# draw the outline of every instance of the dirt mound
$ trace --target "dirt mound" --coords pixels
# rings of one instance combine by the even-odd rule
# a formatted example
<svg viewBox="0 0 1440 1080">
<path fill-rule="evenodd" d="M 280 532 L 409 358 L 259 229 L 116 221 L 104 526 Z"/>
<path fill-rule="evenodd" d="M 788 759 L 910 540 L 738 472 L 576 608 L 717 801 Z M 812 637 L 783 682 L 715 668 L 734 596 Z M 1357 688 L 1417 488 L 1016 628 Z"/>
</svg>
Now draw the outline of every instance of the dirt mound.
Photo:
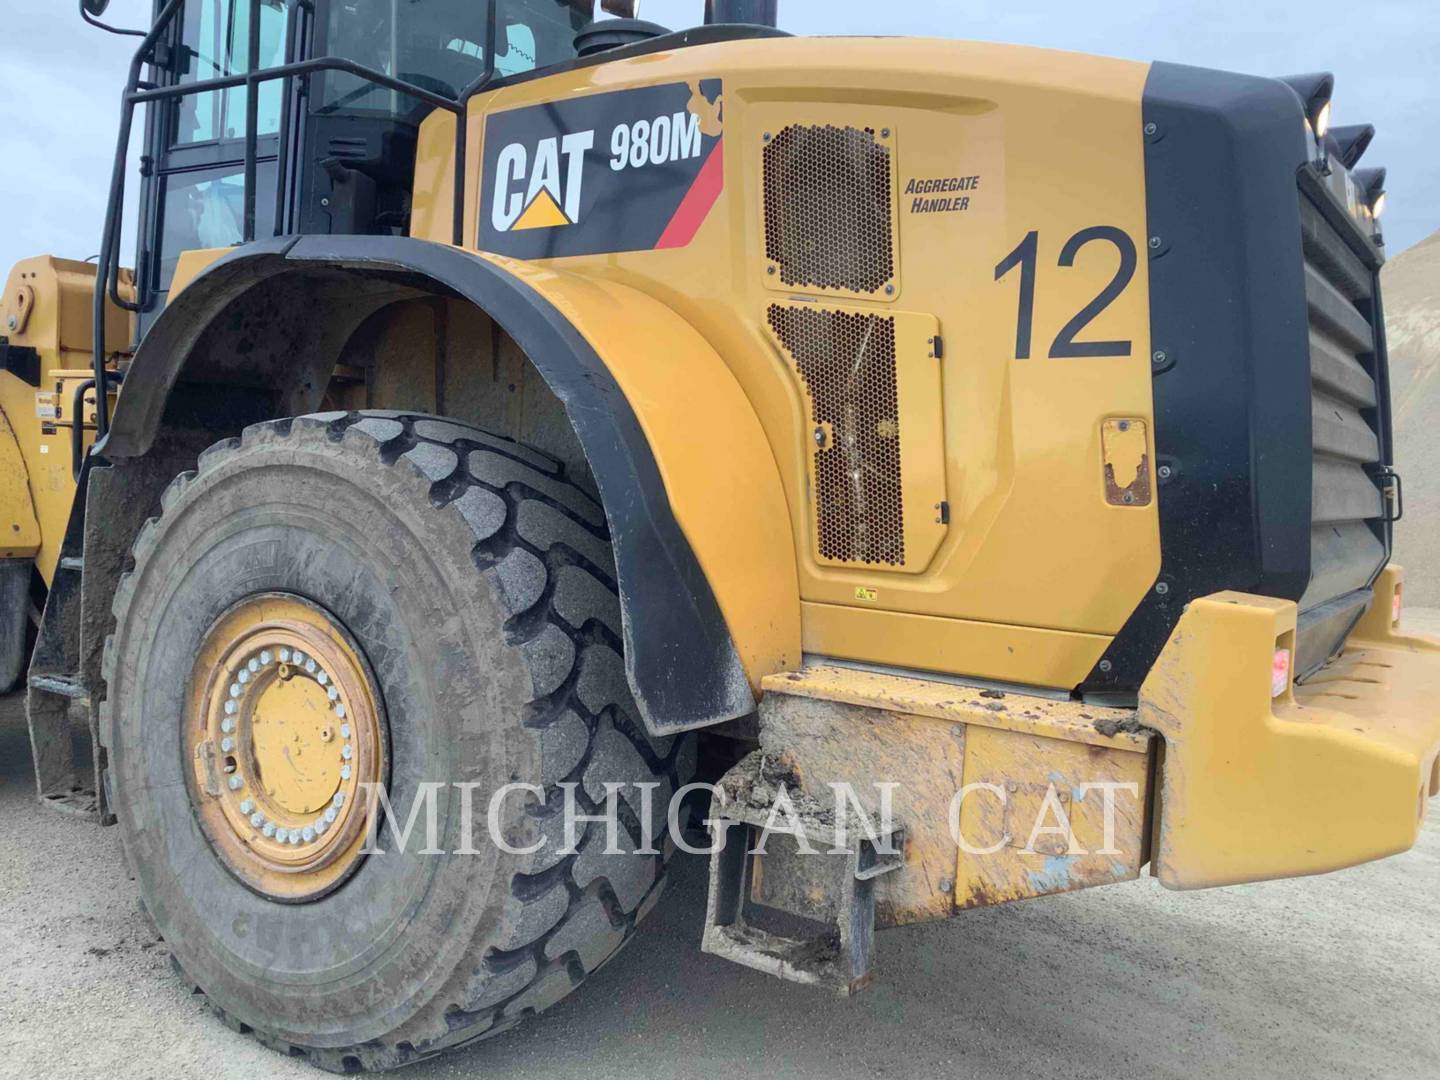
<svg viewBox="0 0 1440 1080">
<path fill-rule="evenodd" d="M 1386 314 L 1397 467 L 1404 480 L 1405 518 L 1396 528 L 1395 560 L 1407 569 L 1406 604 L 1440 605 L 1440 469 L 1435 468 L 1440 461 L 1440 230 L 1393 259 L 1382 271 L 1382 288 Z"/>
</svg>

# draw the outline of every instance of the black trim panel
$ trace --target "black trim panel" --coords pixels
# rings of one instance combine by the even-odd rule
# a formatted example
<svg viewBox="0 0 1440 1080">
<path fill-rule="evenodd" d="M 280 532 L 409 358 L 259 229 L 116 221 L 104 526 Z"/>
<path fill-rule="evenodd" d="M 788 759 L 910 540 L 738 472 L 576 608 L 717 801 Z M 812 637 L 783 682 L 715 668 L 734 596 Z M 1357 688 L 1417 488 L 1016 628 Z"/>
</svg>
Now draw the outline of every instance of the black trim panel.
<svg viewBox="0 0 1440 1080">
<path fill-rule="evenodd" d="M 1310 580 L 1312 456 L 1310 358 L 1296 171 L 1307 159 L 1302 108 L 1294 92 L 1279 81 L 1157 62 L 1150 69 L 1142 103 L 1145 155 L 1157 463 L 1172 470 L 1158 490 L 1163 572 L 1081 688 L 1088 692 L 1132 692 L 1140 686 L 1189 601 L 1225 589 L 1299 600 Z"/>
<path fill-rule="evenodd" d="M 8 371 L 32 387 L 39 388 L 42 373 L 40 354 L 34 347 L 11 345 L 6 337 L 0 337 L 0 370 Z"/>
<path fill-rule="evenodd" d="M 520 346 L 565 407 L 600 489 L 614 543 L 623 613 L 627 673 L 645 724 L 657 735 L 706 726 L 749 714 L 756 707 L 740 658 L 709 584 L 675 517 L 647 439 L 623 391 L 587 340 L 540 294 L 493 263 L 448 246 L 400 237 L 321 236 L 246 245 L 221 259 L 178 296 L 142 342 L 102 453 L 111 458 L 142 456 L 154 442 L 173 387 L 203 329 L 245 290 L 276 274 L 304 274 L 306 266 L 419 275 L 467 299 L 491 315 Z"/>
</svg>

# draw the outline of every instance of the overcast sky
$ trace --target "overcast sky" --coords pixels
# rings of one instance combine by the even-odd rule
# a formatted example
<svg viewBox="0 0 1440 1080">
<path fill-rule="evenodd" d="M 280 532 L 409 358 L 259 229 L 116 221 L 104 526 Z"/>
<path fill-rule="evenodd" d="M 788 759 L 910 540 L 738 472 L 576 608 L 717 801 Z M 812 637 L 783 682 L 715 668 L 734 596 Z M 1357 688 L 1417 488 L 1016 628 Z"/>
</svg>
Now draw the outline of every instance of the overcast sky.
<svg viewBox="0 0 1440 1080">
<path fill-rule="evenodd" d="M 960 4 L 920 0 L 780 0 L 781 25 L 794 33 L 926 35 L 1021 43 L 1146 60 L 1160 59 L 1267 75 L 1329 69 L 1336 75 L 1335 124 L 1373 122 L 1379 130 L 1364 163 L 1389 167 L 1386 237 L 1391 256 L 1440 228 L 1440 4 L 1433 0 L 1309 0 L 1128 0 L 1108 3 L 1073 0 L 976 0 Z M 118 115 L 118 97 L 135 39 L 112 37 L 81 23 L 74 0 L 5 0 L 0 40 L 0 148 L 0 275 L 20 257 L 49 252 L 83 259 L 98 250 Z M 700 21 L 702 0 L 645 0 L 642 15 L 676 29 Z M 123 25 L 141 25 L 148 17 L 151 0 L 113 0 L 107 19 Z M 126 237 L 124 261 L 133 259 L 133 241 Z"/>
</svg>

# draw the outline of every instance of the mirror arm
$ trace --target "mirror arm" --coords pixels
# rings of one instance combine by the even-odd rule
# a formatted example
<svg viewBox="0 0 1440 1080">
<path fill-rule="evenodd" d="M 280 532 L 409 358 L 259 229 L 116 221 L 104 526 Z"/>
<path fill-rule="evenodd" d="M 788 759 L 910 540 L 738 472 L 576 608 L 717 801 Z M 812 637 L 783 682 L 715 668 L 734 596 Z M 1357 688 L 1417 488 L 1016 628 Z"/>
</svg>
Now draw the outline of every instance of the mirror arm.
<svg viewBox="0 0 1440 1080">
<path fill-rule="evenodd" d="M 108 33 L 124 36 L 146 37 L 147 31 L 114 27 L 100 21 L 97 16 L 103 13 L 108 6 L 108 0 L 80 0 L 79 6 L 82 19 L 89 24 Z"/>
</svg>

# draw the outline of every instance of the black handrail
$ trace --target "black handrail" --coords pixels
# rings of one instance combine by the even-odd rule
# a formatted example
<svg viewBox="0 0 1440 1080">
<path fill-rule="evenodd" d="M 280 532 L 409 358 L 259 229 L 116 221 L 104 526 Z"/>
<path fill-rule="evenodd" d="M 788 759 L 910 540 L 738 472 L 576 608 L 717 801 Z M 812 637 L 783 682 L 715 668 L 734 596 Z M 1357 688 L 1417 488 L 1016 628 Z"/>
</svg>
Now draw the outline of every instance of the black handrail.
<svg viewBox="0 0 1440 1080">
<path fill-rule="evenodd" d="M 288 210 L 289 156 L 292 135 L 291 128 L 295 94 L 293 77 L 287 76 L 282 79 L 282 105 L 277 146 L 276 190 L 272 232 L 276 237 L 284 234 Z M 297 62 L 303 48 L 301 13 L 309 4 L 310 0 L 299 0 L 288 7 L 286 32 L 286 64 Z"/>
<path fill-rule="evenodd" d="M 256 206 L 259 90 L 259 82 L 249 79 L 246 84 L 246 118 L 243 190 L 243 242 L 254 241 Z M 248 71 L 254 72 L 259 66 L 262 4 L 257 0 L 250 0 L 248 36 Z"/>
<path fill-rule="evenodd" d="M 71 446 L 72 476 L 78 483 L 83 467 L 85 453 L 83 449 L 84 420 L 83 415 L 84 394 L 97 387 L 97 382 L 93 377 L 78 384 L 73 391 L 71 405 Z M 124 373 L 120 371 L 105 372 L 104 391 L 97 393 L 97 401 L 102 393 L 108 394 L 108 385 L 123 383 Z"/>
<path fill-rule="evenodd" d="M 257 71 L 260 34 L 259 3 L 252 4 L 249 32 L 249 72 L 182 84 L 156 87 L 141 83 L 142 66 L 151 61 L 155 45 L 178 13 L 184 0 L 168 0 L 134 54 L 122 100 L 122 113 L 97 271 L 93 313 L 93 366 L 97 385 L 105 386 L 105 335 L 106 295 L 119 308 L 138 313 L 143 307 L 145 279 L 137 275 L 134 303 L 119 295 L 119 234 L 122 217 L 128 149 L 135 106 L 244 86 L 247 92 L 244 175 L 244 242 L 254 241 L 258 136 L 258 89 L 261 84 L 283 78 L 286 88 L 281 123 L 282 133 L 289 134 L 290 80 L 326 71 L 343 72 L 451 113 L 456 119 L 452 216 L 452 244 L 463 247 L 467 142 L 466 114 L 469 101 L 494 80 L 495 8 L 492 3 L 487 24 L 487 70 L 455 98 L 447 97 L 341 57 L 318 57 Z M 97 393 L 96 443 L 97 447 L 109 430 L 108 398 Z M 284 188 L 277 192 L 276 230 L 278 236 Z M 292 34 L 298 23 L 293 13 L 306 0 L 293 0 L 290 13 Z M 283 159 L 287 148 L 282 144 L 278 153 Z"/>
</svg>

